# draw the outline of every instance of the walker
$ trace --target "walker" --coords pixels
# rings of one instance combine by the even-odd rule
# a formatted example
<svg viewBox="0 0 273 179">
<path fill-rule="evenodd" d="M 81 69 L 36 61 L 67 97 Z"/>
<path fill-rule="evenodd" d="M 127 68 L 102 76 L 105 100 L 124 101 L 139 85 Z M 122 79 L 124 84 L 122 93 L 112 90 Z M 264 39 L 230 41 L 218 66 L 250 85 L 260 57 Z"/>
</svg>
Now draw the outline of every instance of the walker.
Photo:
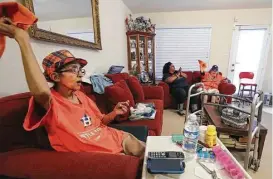
<svg viewBox="0 0 273 179">
<path fill-rule="evenodd" d="M 259 136 L 261 125 L 262 115 L 263 103 L 264 95 L 262 91 L 258 91 L 254 96 L 253 100 L 246 99 L 232 95 L 217 94 L 205 93 L 203 90 L 195 94 L 191 94 L 193 88 L 202 86 L 202 89 L 204 89 L 204 84 L 202 83 L 197 83 L 193 85 L 192 85 L 189 89 L 186 108 L 186 114 L 185 123 L 189 117 L 189 111 L 190 99 L 193 97 L 201 95 L 201 109 L 193 113 L 194 114 L 200 114 L 201 116 L 200 122 L 202 125 L 202 120 L 204 117 L 204 105 L 212 105 L 224 108 L 227 107 L 241 112 L 250 115 L 249 125 L 248 132 L 248 140 L 247 145 L 244 162 L 244 169 L 246 170 L 250 168 L 254 170 L 255 171 L 257 171 L 260 165 L 260 159 L 258 159 L 258 154 Z M 220 104 L 218 103 L 204 103 L 203 100 L 204 95 L 212 96 L 216 96 L 220 97 Z M 228 104 L 221 104 L 224 100 L 225 102 L 227 97 L 232 97 L 230 98 L 237 100 L 232 102 L 239 102 L 239 103 L 238 107 Z M 240 108 L 240 104 L 245 102 L 247 103 L 251 103 L 251 108 L 250 112 L 247 111 L 242 108 Z M 254 138 L 254 148 L 253 155 L 250 154 L 251 146 L 253 138 Z M 252 130 L 254 126 L 254 122 L 258 122 L 254 130 Z M 258 114 L 256 116 L 256 110 L 258 110 Z"/>
</svg>

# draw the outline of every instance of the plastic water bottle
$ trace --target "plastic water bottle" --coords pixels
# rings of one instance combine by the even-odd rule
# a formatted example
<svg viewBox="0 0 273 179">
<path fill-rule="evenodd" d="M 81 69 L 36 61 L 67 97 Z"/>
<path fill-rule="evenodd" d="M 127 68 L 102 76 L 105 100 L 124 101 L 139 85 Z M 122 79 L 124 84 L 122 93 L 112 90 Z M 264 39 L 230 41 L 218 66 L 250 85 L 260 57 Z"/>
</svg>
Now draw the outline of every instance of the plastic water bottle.
<svg viewBox="0 0 273 179">
<path fill-rule="evenodd" d="M 194 153 L 196 152 L 198 142 L 199 134 L 199 123 L 195 114 L 191 114 L 189 117 L 189 118 L 185 124 L 184 131 L 183 148 L 183 150 L 187 152 Z"/>
</svg>

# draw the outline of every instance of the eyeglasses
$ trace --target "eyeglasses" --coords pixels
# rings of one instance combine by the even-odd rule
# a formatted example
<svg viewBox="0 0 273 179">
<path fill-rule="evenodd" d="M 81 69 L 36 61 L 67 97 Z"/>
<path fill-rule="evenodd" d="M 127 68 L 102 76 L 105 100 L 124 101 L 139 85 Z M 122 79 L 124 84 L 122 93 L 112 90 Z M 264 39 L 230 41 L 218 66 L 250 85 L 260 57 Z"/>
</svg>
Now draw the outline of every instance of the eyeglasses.
<svg viewBox="0 0 273 179">
<path fill-rule="evenodd" d="M 86 72 L 85 69 L 81 68 L 72 68 L 70 69 L 58 71 L 61 73 L 64 72 L 69 72 L 79 75 L 80 71 L 82 75 L 85 75 Z"/>
</svg>

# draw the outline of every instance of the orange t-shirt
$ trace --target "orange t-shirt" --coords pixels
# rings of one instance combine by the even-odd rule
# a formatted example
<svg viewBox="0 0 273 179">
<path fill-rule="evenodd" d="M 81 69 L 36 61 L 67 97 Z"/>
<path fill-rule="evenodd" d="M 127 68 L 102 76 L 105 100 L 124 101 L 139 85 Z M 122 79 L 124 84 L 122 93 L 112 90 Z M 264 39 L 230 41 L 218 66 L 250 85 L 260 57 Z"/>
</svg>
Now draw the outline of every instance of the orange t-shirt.
<svg viewBox="0 0 273 179">
<path fill-rule="evenodd" d="M 99 152 L 118 153 L 123 151 L 122 143 L 123 139 L 123 132 L 109 127 L 102 123 L 103 114 L 99 110 L 94 102 L 83 93 L 79 91 L 75 92 L 75 94 L 78 98 L 81 104 L 77 105 L 70 102 L 53 89 L 51 89 L 52 98 L 49 109 L 43 117 L 38 118 L 35 109 L 35 102 L 33 97 L 30 99 L 28 112 L 23 125 L 24 129 L 28 131 L 32 130 L 42 125 L 44 125 L 48 133 L 49 140 L 53 148 L 57 151 L 61 151 L 68 152 L 66 151 L 79 152 Z"/>
<path fill-rule="evenodd" d="M 221 81 L 225 79 L 220 73 L 216 74 L 216 76 L 211 75 L 211 73 L 207 72 L 206 71 L 204 75 L 202 75 L 202 82 L 204 85 L 206 90 L 207 89 L 218 89 L 218 87 L 221 82 Z"/>
</svg>

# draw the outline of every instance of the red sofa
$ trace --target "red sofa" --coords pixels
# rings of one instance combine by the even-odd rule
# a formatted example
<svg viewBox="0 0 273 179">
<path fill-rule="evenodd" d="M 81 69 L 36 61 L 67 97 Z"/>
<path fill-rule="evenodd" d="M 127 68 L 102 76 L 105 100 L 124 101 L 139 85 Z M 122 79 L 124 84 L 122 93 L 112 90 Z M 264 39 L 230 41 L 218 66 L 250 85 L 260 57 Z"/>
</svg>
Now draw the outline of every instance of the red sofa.
<svg viewBox="0 0 273 179">
<path fill-rule="evenodd" d="M 162 82 L 159 82 L 158 86 L 162 86 L 164 90 L 164 108 L 177 108 L 177 105 L 173 97 L 171 96 L 169 87 L 167 83 L 160 81 Z M 201 81 L 201 76 L 200 71 L 183 71 L 183 73 L 187 74 L 187 81 L 189 85 L 191 85 L 197 83 Z M 235 93 L 236 89 L 236 88 L 233 84 L 229 83 L 221 83 L 218 88 L 221 94 L 231 95 Z M 228 99 L 228 102 L 231 102 L 230 99 Z"/>
<path fill-rule="evenodd" d="M 124 155 L 118 155 L 92 152 L 88 153 L 84 152 L 77 153 L 67 152 L 58 152 L 51 150 L 41 149 L 41 144 L 46 136 L 41 135 L 41 128 L 35 130 L 30 132 L 25 131 L 22 126 L 24 118 L 27 112 L 29 98 L 31 97 L 30 93 L 23 93 L 1 98 L 0 99 L 0 172 L 0 176 L 8 176 L 16 178 L 63 178 L 67 179 L 78 178 L 89 178 L 98 179 L 102 178 L 121 179 L 134 179 L 139 173 L 140 160 L 136 157 Z M 161 135 L 163 116 L 163 88 L 157 86 L 153 87 L 143 86 L 143 91 L 146 99 L 142 102 L 154 102 L 157 110 L 156 118 L 154 120 L 138 121 L 124 121 L 119 123 L 120 125 L 143 126 L 147 126 L 149 131 L 149 135 Z M 90 98 L 94 100 L 103 113 L 109 112 L 105 95 L 99 95 L 93 92 L 92 85 L 84 84 L 82 89 Z M 109 76 L 116 81 L 129 79 L 129 75 L 125 73 Z"/>
</svg>

